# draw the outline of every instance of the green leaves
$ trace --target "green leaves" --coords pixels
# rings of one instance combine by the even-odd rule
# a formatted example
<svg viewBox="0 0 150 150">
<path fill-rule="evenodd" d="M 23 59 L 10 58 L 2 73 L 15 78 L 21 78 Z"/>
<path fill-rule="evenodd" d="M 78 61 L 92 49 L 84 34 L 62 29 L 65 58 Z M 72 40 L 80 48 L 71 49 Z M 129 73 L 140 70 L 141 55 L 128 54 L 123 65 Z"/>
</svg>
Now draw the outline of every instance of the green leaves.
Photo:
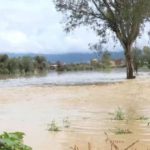
<svg viewBox="0 0 150 150">
<path fill-rule="evenodd" d="M 32 148 L 28 146 L 23 144 L 23 141 L 24 133 L 20 132 L 9 133 L 5 132 L 4 133 L 0 135 L 0 150 L 32 150 Z"/>
<path fill-rule="evenodd" d="M 10 57 L 9 56 L 5 54 L 1 54 L 0 57 L 0 74 L 3 75 L 30 75 L 38 73 L 40 74 L 41 73 L 46 73 L 46 70 L 47 72 L 49 68 L 48 67 L 48 62 L 44 56 L 37 56 L 33 57 L 29 56 L 15 57 L 14 58 Z"/>
<path fill-rule="evenodd" d="M 63 13 L 65 17 L 65 27 L 66 31 L 70 31 L 76 28 L 76 27 L 80 27 L 81 25 L 90 27 L 91 28 L 96 32 L 99 37 L 98 43 L 96 45 L 98 46 L 93 46 L 93 48 L 98 47 L 99 47 L 98 51 L 101 50 L 102 46 L 106 44 L 105 43 L 109 41 L 109 37 L 113 37 L 113 39 L 117 40 L 121 44 L 123 49 L 126 54 L 128 54 L 128 58 L 126 55 L 127 77 L 127 79 L 134 79 L 135 77 L 133 71 L 133 65 L 131 53 L 131 48 L 138 36 L 140 36 L 141 31 L 144 26 L 146 22 L 150 22 L 150 0 L 54 0 L 55 5 L 57 10 Z M 111 32 L 112 30 L 112 34 L 107 34 Z"/>
</svg>

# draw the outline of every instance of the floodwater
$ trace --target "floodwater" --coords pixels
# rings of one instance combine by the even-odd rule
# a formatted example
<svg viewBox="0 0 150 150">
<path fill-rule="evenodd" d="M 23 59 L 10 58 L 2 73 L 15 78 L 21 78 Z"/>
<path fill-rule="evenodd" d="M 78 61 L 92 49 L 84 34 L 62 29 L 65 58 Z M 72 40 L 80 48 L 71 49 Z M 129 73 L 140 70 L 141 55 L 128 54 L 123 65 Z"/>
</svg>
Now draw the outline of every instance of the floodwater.
<svg viewBox="0 0 150 150">
<path fill-rule="evenodd" d="M 133 143 L 134 141 L 139 140 L 139 142 L 132 148 L 142 150 L 150 149 L 150 131 L 149 120 L 138 120 L 136 119 L 143 116 L 150 118 L 150 78 L 140 77 L 135 80 L 126 81 L 119 83 L 98 85 L 70 86 L 41 86 L 43 85 L 29 86 L 11 87 L 0 88 L 0 132 L 7 131 L 7 132 L 18 131 L 26 132 L 25 143 L 33 147 L 33 150 L 70 150 L 70 146 L 78 145 L 81 150 L 87 150 L 87 145 L 89 141 L 91 144 L 92 150 L 111 150 L 110 144 L 105 141 L 106 137 L 104 133 L 105 131 L 113 141 L 122 149 Z M 119 107 L 125 112 L 126 120 L 121 121 L 113 120 L 114 116 L 111 114 Z M 49 125 L 53 119 L 61 131 L 55 132 L 48 131 L 48 123 Z M 132 134 L 115 135 L 113 131 L 118 128 L 126 130 L 130 130 Z M 63 120 L 67 120 L 70 127 L 66 128 Z"/>
<path fill-rule="evenodd" d="M 39 85 L 80 85 L 84 84 L 105 83 L 112 83 L 121 81 L 125 80 L 126 74 L 124 70 L 120 69 L 116 70 L 109 71 L 105 72 L 98 72 L 92 71 L 94 72 L 89 71 L 73 72 L 66 72 L 62 73 L 52 72 L 44 76 L 40 76 L 16 78 L 9 79 L 9 78 L 4 79 L 0 80 L 0 87 L 4 88 L 5 87 L 15 87 L 20 86 Z"/>
<path fill-rule="evenodd" d="M 82 85 L 101 84 L 112 83 L 121 82 L 126 80 L 126 73 L 125 69 L 113 69 L 115 70 L 107 71 L 88 71 L 70 72 L 62 72 L 64 73 L 51 72 L 46 75 L 26 77 L 10 78 L 7 77 L 7 75 L 5 79 L 4 77 L 0 79 L 0 88 L 13 87 L 29 86 L 50 85 L 58 85 L 56 86 L 63 85 Z M 150 75 L 150 73 L 148 72 L 142 72 L 142 71 L 138 73 L 138 78 L 149 77 Z"/>
</svg>

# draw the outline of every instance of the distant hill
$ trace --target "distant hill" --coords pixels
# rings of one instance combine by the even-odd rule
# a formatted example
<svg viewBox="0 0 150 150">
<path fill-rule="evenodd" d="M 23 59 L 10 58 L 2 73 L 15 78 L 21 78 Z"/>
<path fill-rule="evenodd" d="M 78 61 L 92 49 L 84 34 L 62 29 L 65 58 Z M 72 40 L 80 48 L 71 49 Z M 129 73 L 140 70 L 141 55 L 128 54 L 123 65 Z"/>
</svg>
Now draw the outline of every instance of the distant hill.
<svg viewBox="0 0 150 150">
<path fill-rule="evenodd" d="M 9 53 L 7 54 L 11 57 L 16 57 L 29 56 L 33 57 L 37 55 L 44 55 L 42 56 L 46 57 L 47 60 L 53 63 L 59 61 L 66 63 L 87 63 L 91 61 L 89 60 L 96 58 L 98 59 L 98 57 L 96 53 L 73 53 L 57 54 L 41 54 L 25 53 L 16 53 L 18 54 L 14 53 Z M 122 51 L 118 52 L 110 52 L 111 54 L 111 58 L 114 59 L 124 59 L 124 55 Z"/>
</svg>

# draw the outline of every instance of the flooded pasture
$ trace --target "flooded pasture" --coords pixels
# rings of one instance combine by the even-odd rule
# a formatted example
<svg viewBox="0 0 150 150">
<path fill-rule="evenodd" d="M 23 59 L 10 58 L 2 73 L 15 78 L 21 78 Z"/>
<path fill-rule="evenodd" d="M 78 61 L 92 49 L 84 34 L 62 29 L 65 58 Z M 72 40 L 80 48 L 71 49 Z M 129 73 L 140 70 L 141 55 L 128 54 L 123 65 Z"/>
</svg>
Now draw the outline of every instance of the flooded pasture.
<svg viewBox="0 0 150 150">
<path fill-rule="evenodd" d="M 118 146 L 123 149 L 137 140 L 140 141 L 133 147 L 134 149 L 147 150 L 150 146 L 150 128 L 149 124 L 150 112 L 150 80 L 138 78 L 139 79 L 118 83 L 101 85 L 67 86 L 32 86 L 12 87 L 0 88 L 0 132 L 7 131 L 9 132 L 14 131 L 21 131 L 26 133 L 25 139 L 25 143 L 33 147 L 33 150 L 69 150 L 71 146 L 78 145 L 81 150 L 87 150 L 87 145 L 89 141 L 91 144 L 92 150 L 111 150 L 110 143 L 106 143 L 106 137 L 104 133 L 105 131 L 111 139 L 115 141 Z M 119 106 L 126 116 L 126 120 L 114 120 L 114 113 L 118 108 Z M 60 130 L 59 132 L 54 132 L 48 131 L 49 125 L 54 119 Z M 115 134 L 113 131 L 117 129 L 129 130 L 133 133 L 127 134 Z M 64 127 L 64 120 L 70 123 L 68 127 Z"/>
<path fill-rule="evenodd" d="M 124 81 L 126 77 L 126 74 L 124 69 L 115 69 L 111 71 L 102 72 L 104 71 L 88 71 L 70 72 L 65 72 L 59 73 L 55 72 L 51 72 L 46 75 L 41 75 L 32 77 L 32 76 L 27 77 L 11 78 L 5 78 L 3 77 L 1 81 L 0 79 L 0 88 L 11 87 L 25 86 L 38 85 L 77 85 L 94 84 L 98 84 L 113 83 L 117 82 Z"/>
</svg>

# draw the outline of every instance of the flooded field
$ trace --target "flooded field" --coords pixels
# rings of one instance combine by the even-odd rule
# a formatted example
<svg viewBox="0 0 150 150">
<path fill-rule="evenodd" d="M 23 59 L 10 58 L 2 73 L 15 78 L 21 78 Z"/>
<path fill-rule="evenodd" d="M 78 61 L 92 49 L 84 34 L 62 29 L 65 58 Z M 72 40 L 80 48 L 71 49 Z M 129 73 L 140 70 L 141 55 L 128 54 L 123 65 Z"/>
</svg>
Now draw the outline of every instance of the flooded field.
<svg viewBox="0 0 150 150">
<path fill-rule="evenodd" d="M 126 74 L 124 69 L 115 69 L 111 71 L 101 72 L 103 71 L 88 71 L 70 72 L 64 72 L 60 73 L 54 72 L 49 73 L 46 75 L 41 76 L 37 76 L 13 78 L 7 78 L 7 76 L 4 80 L 4 76 L 0 81 L 0 87 L 4 88 L 7 87 L 27 86 L 34 85 L 74 85 L 91 84 L 95 83 L 99 84 L 104 83 L 102 84 L 108 83 L 112 83 L 117 82 L 124 81 L 126 77 Z"/>
<path fill-rule="evenodd" d="M 73 86 L 39 86 L 9 87 L 0 89 L 0 132 L 7 131 L 9 132 L 14 131 L 21 131 L 26 133 L 25 139 L 25 143 L 33 147 L 33 150 L 69 150 L 71 146 L 78 145 L 81 150 L 87 150 L 87 145 L 90 141 L 93 150 L 111 150 L 110 143 L 106 143 L 106 137 L 104 133 L 105 131 L 113 141 L 122 149 L 133 143 L 134 141 L 139 140 L 133 149 L 146 150 L 150 147 L 150 128 L 149 124 L 150 112 L 150 79 L 139 79 L 141 78 L 131 81 L 126 81 L 122 83 L 109 84 L 105 85 L 95 85 Z M 125 116 L 125 120 L 115 120 L 115 111 L 120 107 Z M 54 119 L 60 130 L 59 132 L 54 132 L 48 131 L 49 125 Z M 114 134 L 118 131 L 116 130 L 131 131 L 131 134 Z M 64 120 L 67 120 L 68 126 L 64 127 Z"/>
</svg>

